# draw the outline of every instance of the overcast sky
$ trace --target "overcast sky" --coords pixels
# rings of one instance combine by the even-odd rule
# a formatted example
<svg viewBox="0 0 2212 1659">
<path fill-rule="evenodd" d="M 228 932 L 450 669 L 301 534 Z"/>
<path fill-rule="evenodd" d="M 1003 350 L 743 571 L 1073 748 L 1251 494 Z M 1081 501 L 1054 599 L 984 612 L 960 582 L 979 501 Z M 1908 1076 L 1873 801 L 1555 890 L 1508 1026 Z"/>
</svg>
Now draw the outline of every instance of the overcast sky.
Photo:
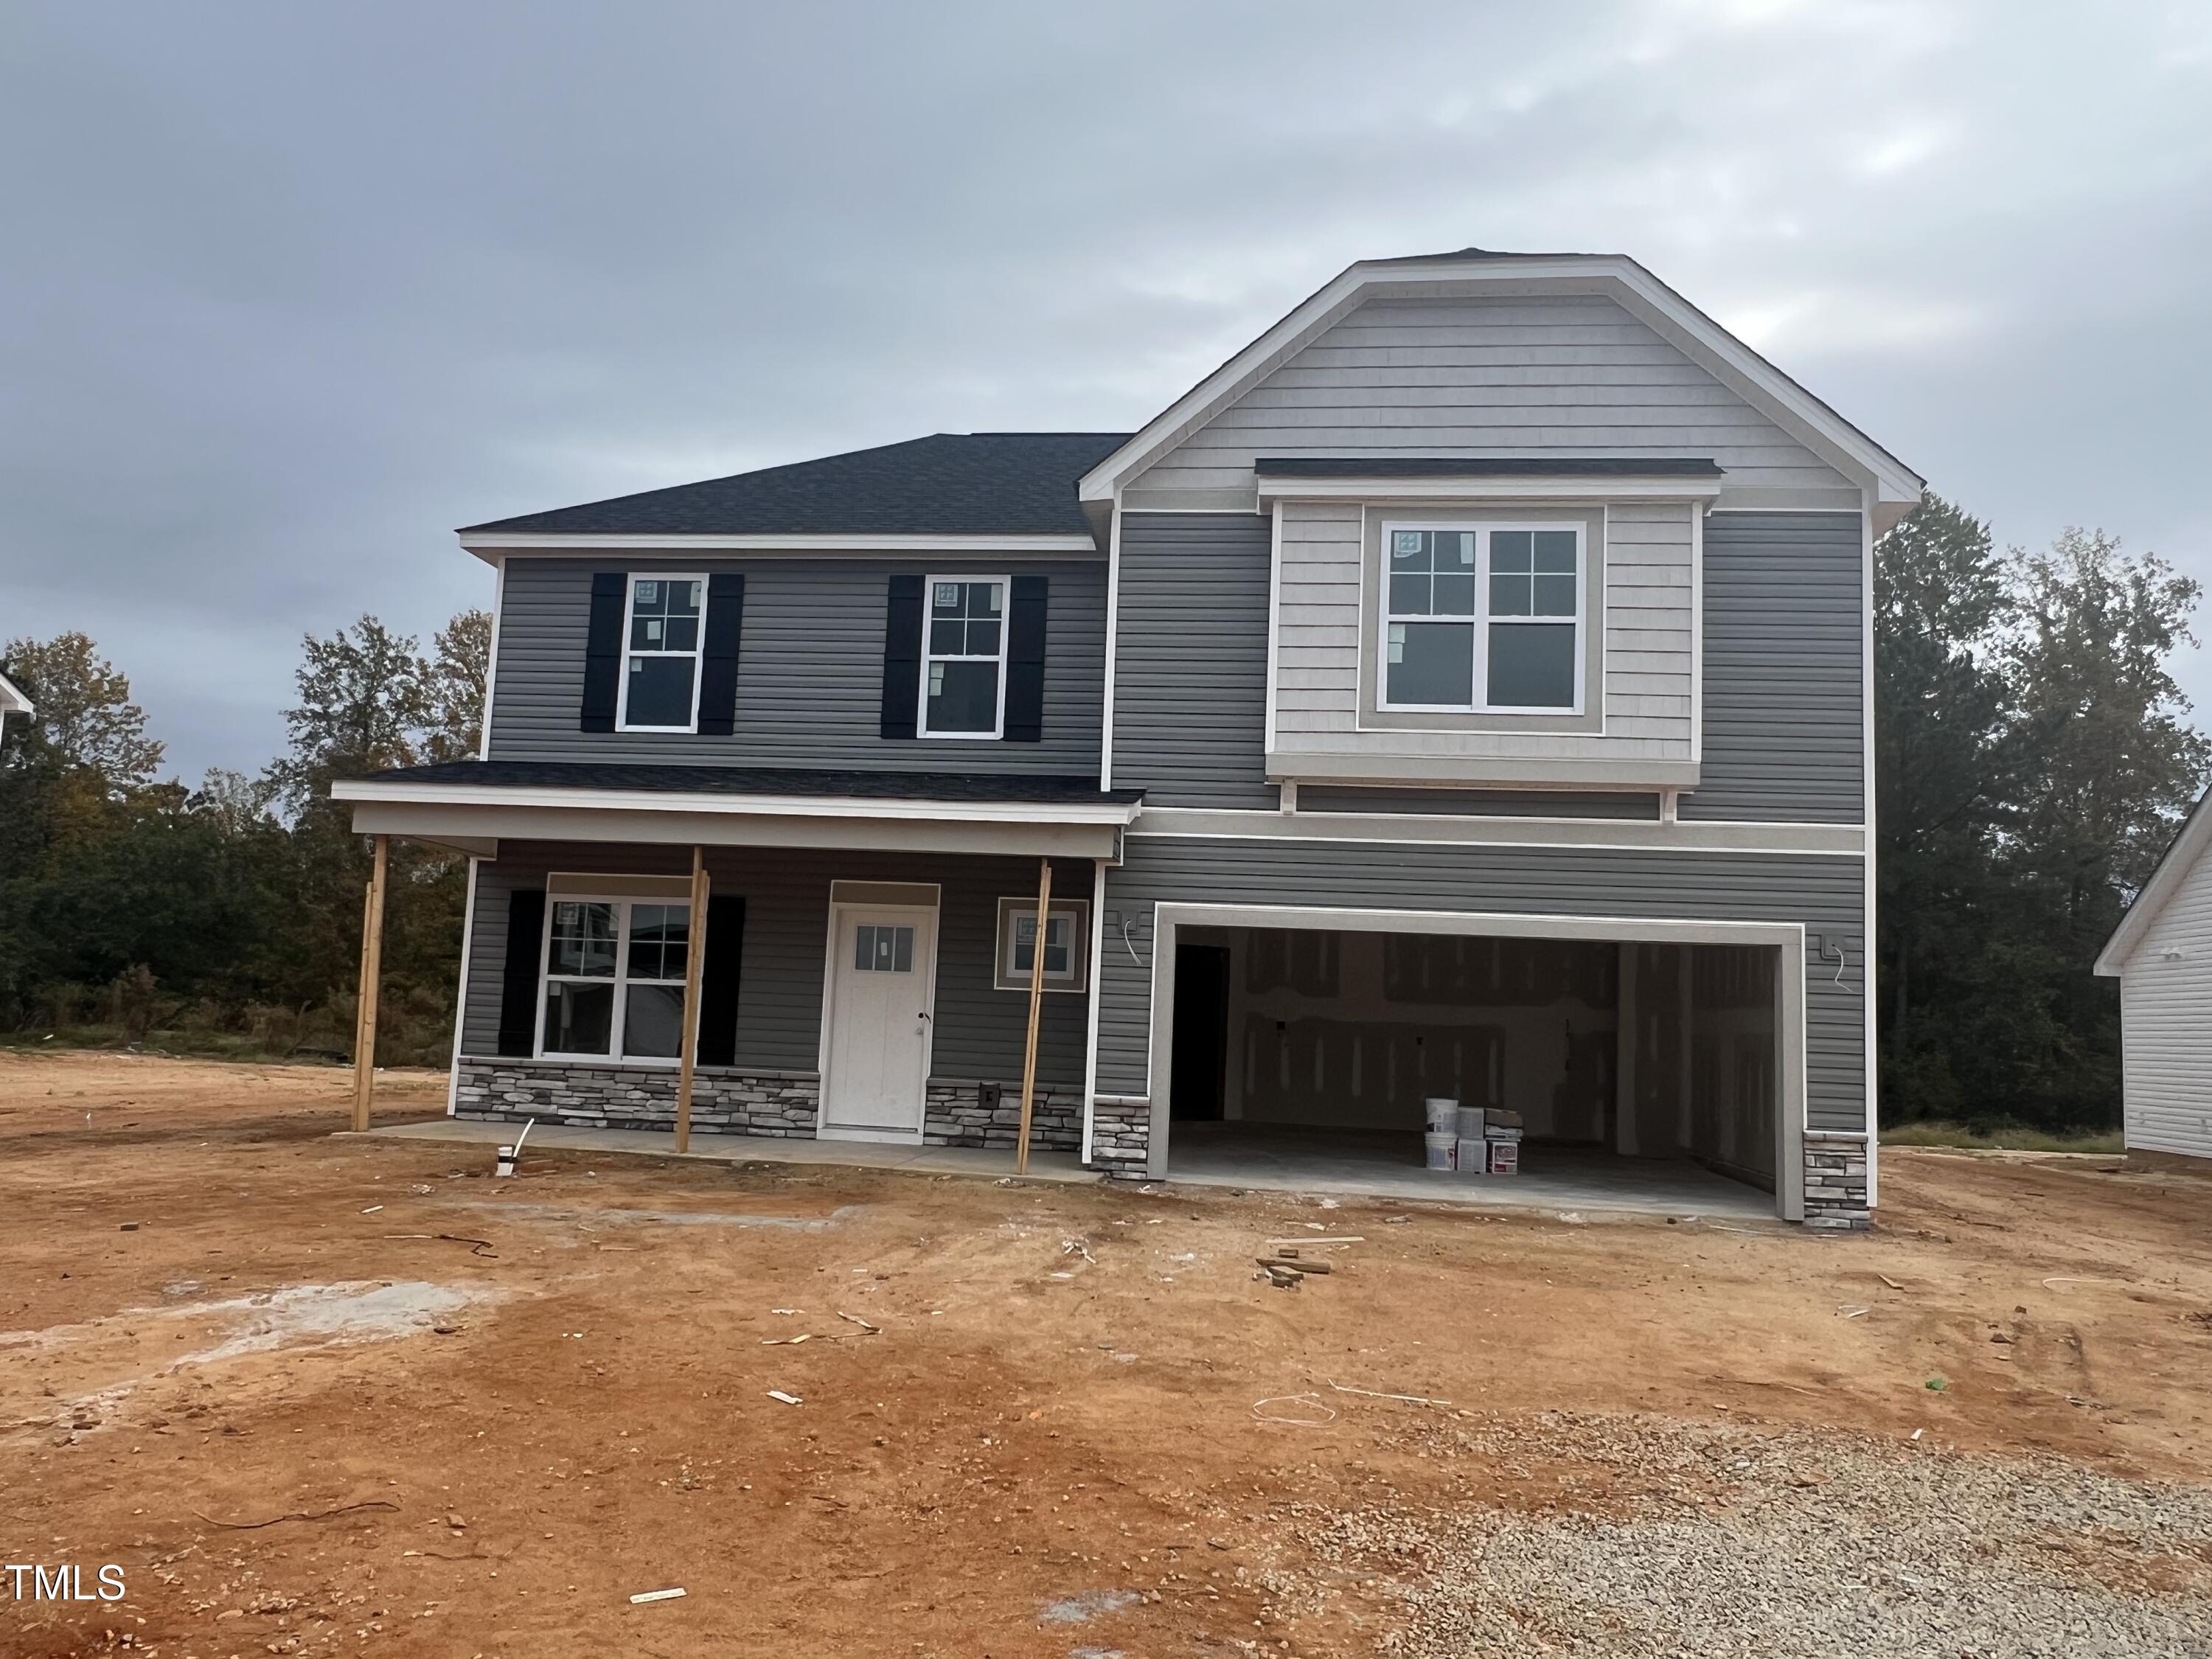
<svg viewBox="0 0 2212 1659">
<path fill-rule="evenodd" d="M 2212 5 L 1851 3 L 1056 5 L 521 3 L 9 3 L 0 9 L 0 637 L 82 628 L 128 672 L 178 770 L 259 767 L 278 744 L 300 639 L 369 611 L 419 634 L 490 594 L 490 574 L 451 538 L 453 526 L 941 430 L 1133 428 L 1352 259 L 1462 246 L 1632 253 L 2016 543 L 2095 524 L 2212 580 Z M 2180 672 L 2212 726 L 2212 672 L 2197 652 Z"/>
</svg>

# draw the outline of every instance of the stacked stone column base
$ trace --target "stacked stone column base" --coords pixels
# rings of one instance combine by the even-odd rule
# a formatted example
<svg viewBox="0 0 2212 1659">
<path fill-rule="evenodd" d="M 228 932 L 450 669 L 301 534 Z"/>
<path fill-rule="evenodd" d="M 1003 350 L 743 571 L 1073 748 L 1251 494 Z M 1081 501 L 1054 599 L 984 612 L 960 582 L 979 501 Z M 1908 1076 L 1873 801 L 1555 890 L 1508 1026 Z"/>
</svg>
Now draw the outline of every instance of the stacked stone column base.
<svg viewBox="0 0 2212 1659">
<path fill-rule="evenodd" d="M 1101 1098 L 1093 1104 L 1089 1166 L 1117 1178 L 1143 1179 L 1147 1173 L 1151 1108 L 1149 1101 Z"/>
<path fill-rule="evenodd" d="M 1804 1225 L 1827 1230 L 1860 1231 L 1869 1226 L 1868 1148 L 1863 1139 L 1826 1136 L 1811 1130 L 1804 1137 Z"/>
</svg>

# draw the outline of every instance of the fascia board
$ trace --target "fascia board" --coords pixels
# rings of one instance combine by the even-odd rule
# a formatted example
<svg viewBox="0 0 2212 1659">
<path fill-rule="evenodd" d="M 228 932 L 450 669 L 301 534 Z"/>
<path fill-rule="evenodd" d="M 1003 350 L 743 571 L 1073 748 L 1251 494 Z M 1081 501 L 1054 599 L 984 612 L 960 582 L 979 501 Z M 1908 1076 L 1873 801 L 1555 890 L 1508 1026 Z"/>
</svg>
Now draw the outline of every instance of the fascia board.
<svg viewBox="0 0 2212 1659">
<path fill-rule="evenodd" d="M 1423 266 L 1353 264 L 1189 391 L 1083 477 L 1078 493 L 1085 501 L 1111 499 L 1114 490 L 1178 443 L 1343 313 L 1372 295 L 1446 294 L 1455 285 L 1480 284 L 1498 292 L 1585 292 L 1612 296 L 1856 483 L 1874 489 L 1881 501 L 1910 505 L 1918 502 L 1925 480 L 1638 264 L 1618 255 L 1500 263 L 1443 260 Z"/>
<path fill-rule="evenodd" d="M 574 811 L 677 812 L 803 818 L 882 818 L 994 823 L 1126 826 L 1139 809 L 1136 803 L 1077 804 L 954 802 L 897 798 L 718 795 L 691 792 L 601 790 L 506 785 L 432 785 L 339 780 L 331 787 L 333 800 Z"/>
<path fill-rule="evenodd" d="M 1099 545 L 1091 536 L 1080 533 L 1023 535 L 946 535 L 920 532 L 866 534 L 573 534 L 546 532 L 456 532 L 461 548 L 491 563 L 502 553 L 589 554 L 612 552 L 763 552 L 793 556 L 909 554 L 1100 556 Z"/>
<path fill-rule="evenodd" d="M 2118 977 L 2149 927 L 2212 842 L 2212 790 L 2208 790 L 2110 937 L 2094 964 L 2093 972 L 2099 976 Z"/>
<path fill-rule="evenodd" d="M 1257 495 L 1262 504 L 1275 500 L 1342 500 L 1363 501 L 1525 500 L 1626 502 L 1646 501 L 1714 501 L 1720 496 L 1720 479 L 1638 477 L 1630 475 L 1523 477 L 1500 475 L 1475 477 L 1292 477 L 1260 476 Z"/>
</svg>

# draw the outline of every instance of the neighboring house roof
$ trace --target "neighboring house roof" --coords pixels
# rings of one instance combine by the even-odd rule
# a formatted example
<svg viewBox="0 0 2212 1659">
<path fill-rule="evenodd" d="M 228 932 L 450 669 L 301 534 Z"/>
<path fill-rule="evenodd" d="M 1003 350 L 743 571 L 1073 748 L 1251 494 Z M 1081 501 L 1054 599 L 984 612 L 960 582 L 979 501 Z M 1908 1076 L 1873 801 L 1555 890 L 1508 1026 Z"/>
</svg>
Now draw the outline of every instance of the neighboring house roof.
<svg viewBox="0 0 2212 1659">
<path fill-rule="evenodd" d="M 1925 480 L 1634 260 L 1618 254 L 1508 254 L 1468 247 L 1443 254 L 1358 262 L 1341 273 L 1210 374 L 1085 475 L 1079 491 L 1085 501 L 1113 500 L 1121 489 L 1368 298 L 1472 293 L 1495 283 L 1506 293 L 1586 293 L 1611 298 L 1832 467 L 1873 494 L 1876 531 L 1885 530 L 1918 502 Z"/>
<path fill-rule="evenodd" d="M 2169 845 L 2161 860 L 2119 922 L 2095 961 L 2095 974 L 2116 977 L 2167 903 L 2181 888 L 2191 870 L 2212 847 L 2212 788 L 2208 788 Z"/>
<path fill-rule="evenodd" d="M 644 763 L 465 760 L 424 766 L 377 771 L 350 781 L 364 784 L 398 784 L 769 796 L 788 798 L 835 798 L 1022 805 L 1135 804 L 1142 799 L 1141 789 L 1100 790 L 1095 775 L 867 771 Z"/>
<path fill-rule="evenodd" d="M 978 433 L 942 434 L 814 459 L 467 526 L 459 533 L 473 539 L 503 533 L 714 535 L 799 534 L 1090 535 L 1091 527 L 1077 504 L 1076 480 L 1126 440 L 1125 433 Z"/>
<path fill-rule="evenodd" d="M 31 700 L 3 675 L 0 675 L 0 718 L 11 714 L 32 714 L 34 711 Z"/>
</svg>

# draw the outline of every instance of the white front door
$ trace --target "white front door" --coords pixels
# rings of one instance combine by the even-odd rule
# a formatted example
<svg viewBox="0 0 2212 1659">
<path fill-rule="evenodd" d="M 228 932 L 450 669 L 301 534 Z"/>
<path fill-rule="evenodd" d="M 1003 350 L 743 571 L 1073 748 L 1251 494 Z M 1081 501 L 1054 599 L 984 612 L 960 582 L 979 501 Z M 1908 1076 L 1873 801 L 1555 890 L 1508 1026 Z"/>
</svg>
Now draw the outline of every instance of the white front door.
<svg viewBox="0 0 2212 1659">
<path fill-rule="evenodd" d="M 836 906 L 825 1018 L 828 1022 L 821 1127 L 823 1133 L 868 1138 L 920 1139 L 922 1129 L 933 1004 L 936 911 L 929 908 Z"/>
</svg>

